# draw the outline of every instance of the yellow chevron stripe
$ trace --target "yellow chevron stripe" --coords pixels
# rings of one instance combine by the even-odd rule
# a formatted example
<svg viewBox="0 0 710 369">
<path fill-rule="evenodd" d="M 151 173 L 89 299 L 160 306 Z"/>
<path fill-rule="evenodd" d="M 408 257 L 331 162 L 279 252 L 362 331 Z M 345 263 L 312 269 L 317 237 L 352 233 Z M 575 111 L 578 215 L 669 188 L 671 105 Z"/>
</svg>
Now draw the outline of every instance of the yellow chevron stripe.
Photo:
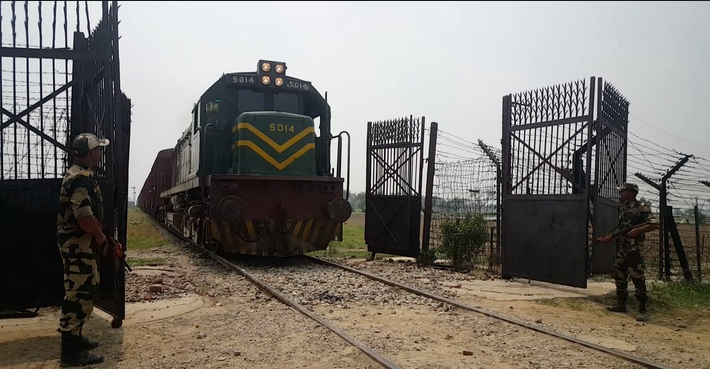
<svg viewBox="0 0 710 369">
<path fill-rule="evenodd" d="M 222 221 L 222 225 L 226 231 L 225 235 L 226 237 L 226 241 L 228 245 L 232 246 L 234 241 L 233 241 L 231 229 L 229 225 L 226 221 Z"/>
<path fill-rule="evenodd" d="M 301 226 L 302 226 L 303 220 L 298 220 L 292 233 L 294 237 L 296 237 L 298 238 Z"/>
<path fill-rule="evenodd" d="M 329 221 L 327 224 L 324 234 L 324 240 L 322 241 L 326 242 L 330 240 L 327 238 L 330 238 L 334 228 L 335 224 L 334 222 Z"/>
<path fill-rule="evenodd" d="M 308 127 L 299 133 L 294 136 L 283 144 L 278 144 L 265 134 L 249 123 L 242 122 L 238 124 L 232 128 L 232 132 L 235 132 L 240 129 L 245 129 L 251 132 L 261 139 L 279 153 L 282 153 L 286 150 L 311 133 L 314 133 L 314 127 Z"/>
<path fill-rule="evenodd" d="M 301 239 L 305 241 L 308 240 L 308 236 L 311 230 L 311 228 L 313 223 L 313 219 L 309 219 L 306 224 L 303 234 L 303 235 Z"/>
<path fill-rule="evenodd" d="M 315 229 L 311 238 L 311 243 L 315 243 L 316 242 L 319 235 L 320 230 L 322 226 L 322 222 L 318 221 L 316 223 Z"/>
<path fill-rule="evenodd" d="M 315 143 L 309 143 L 307 144 L 281 163 L 280 163 L 258 146 L 251 141 L 247 140 L 239 140 L 236 144 L 237 147 L 240 146 L 248 147 L 273 166 L 279 170 L 283 170 L 307 152 L 315 149 Z"/>
<path fill-rule="evenodd" d="M 256 236 L 254 226 L 251 220 L 246 220 L 246 223 L 247 233 L 250 239 L 253 240 Z"/>
</svg>

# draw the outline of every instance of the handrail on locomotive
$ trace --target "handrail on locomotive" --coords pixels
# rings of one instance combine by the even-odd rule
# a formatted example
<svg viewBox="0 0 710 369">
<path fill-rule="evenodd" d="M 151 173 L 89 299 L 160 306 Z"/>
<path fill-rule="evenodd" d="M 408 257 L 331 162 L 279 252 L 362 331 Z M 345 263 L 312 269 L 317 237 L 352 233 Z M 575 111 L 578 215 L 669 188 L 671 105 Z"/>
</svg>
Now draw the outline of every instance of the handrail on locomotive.
<svg viewBox="0 0 710 369">
<path fill-rule="evenodd" d="M 332 137 L 338 139 L 337 164 L 336 177 L 342 178 L 341 172 L 342 160 L 342 135 L 344 134 L 348 136 L 347 153 L 346 187 L 345 196 L 345 201 L 349 200 L 350 190 L 350 167 L 351 149 L 350 151 L 351 137 L 347 131 L 342 131 L 337 135 Z"/>
</svg>

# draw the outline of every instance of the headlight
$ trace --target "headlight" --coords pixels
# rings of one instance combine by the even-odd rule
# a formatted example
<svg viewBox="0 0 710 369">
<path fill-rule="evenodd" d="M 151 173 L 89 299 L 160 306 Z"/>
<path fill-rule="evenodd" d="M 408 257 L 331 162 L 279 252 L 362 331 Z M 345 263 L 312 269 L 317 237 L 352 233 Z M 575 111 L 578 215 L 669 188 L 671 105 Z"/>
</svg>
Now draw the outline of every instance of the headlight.
<svg viewBox="0 0 710 369">
<path fill-rule="evenodd" d="M 281 87 L 283 84 L 283 79 L 281 77 L 277 77 L 275 80 L 275 85 Z"/>
<path fill-rule="evenodd" d="M 264 85 L 269 85 L 271 81 L 270 82 L 270 77 L 268 76 L 263 76 L 261 80 Z"/>
<path fill-rule="evenodd" d="M 269 72 L 271 70 L 271 66 L 270 63 L 266 62 L 263 62 L 261 66 L 262 71 L 267 72 Z"/>
<path fill-rule="evenodd" d="M 284 72 L 284 68 L 282 64 L 277 64 L 275 67 L 275 72 L 278 73 L 282 73 Z"/>
</svg>

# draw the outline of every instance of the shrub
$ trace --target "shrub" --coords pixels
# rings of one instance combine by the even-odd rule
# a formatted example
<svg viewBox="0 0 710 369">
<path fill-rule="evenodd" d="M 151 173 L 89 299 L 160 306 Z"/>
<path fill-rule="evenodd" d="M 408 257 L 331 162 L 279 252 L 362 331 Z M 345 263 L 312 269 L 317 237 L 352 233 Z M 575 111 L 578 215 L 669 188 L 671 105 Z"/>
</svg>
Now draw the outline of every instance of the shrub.
<svg viewBox="0 0 710 369">
<path fill-rule="evenodd" d="M 474 214 L 468 213 L 461 219 L 447 219 L 442 222 L 441 229 L 442 239 L 441 246 L 437 249 L 441 254 L 445 255 L 452 260 L 454 268 L 457 269 L 465 265 L 473 265 L 476 257 L 484 251 L 484 245 L 488 238 L 487 229 L 487 224 L 482 214 L 478 213 Z"/>
<path fill-rule="evenodd" d="M 432 249 L 428 249 L 430 250 L 420 250 L 418 255 L 417 256 L 417 263 L 421 265 L 433 265 L 437 258 L 436 253 L 436 251 Z"/>
</svg>

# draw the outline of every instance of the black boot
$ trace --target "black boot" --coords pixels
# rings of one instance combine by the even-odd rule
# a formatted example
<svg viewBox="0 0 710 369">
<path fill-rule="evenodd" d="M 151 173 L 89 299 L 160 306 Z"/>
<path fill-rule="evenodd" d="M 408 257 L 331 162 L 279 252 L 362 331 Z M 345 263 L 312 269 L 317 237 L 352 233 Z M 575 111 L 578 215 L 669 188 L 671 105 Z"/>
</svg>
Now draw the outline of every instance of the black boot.
<svg viewBox="0 0 710 369">
<path fill-rule="evenodd" d="M 96 348 L 100 345 L 98 344 L 100 343 L 87 339 L 84 335 L 80 336 L 80 349 L 85 350 L 91 350 Z"/>
<path fill-rule="evenodd" d="M 100 345 L 98 344 L 100 343 L 92 341 L 83 336 L 82 330 L 81 327 L 79 332 L 80 344 L 80 349 L 85 350 L 91 350 L 96 348 Z"/>
<path fill-rule="evenodd" d="M 101 356 L 95 355 L 81 348 L 81 337 L 77 335 L 73 335 L 64 333 L 62 335 L 61 348 L 60 367 L 79 366 L 103 362 L 104 358 Z"/>
<path fill-rule="evenodd" d="M 637 298 L 639 302 L 639 311 L 637 317 L 636 315 L 636 320 L 642 322 L 648 321 L 647 311 L 646 304 L 647 300 L 647 296 L 645 295 L 640 295 L 642 296 L 637 296 Z"/>
<path fill-rule="evenodd" d="M 617 291 L 617 302 L 616 304 L 611 306 L 607 306 L 607 310 L 611 312 L 620 312 L 625 313 L 627 312 L 626 303 L 628 295 L 628 292 L 624 291 L 624 292 Z"/>
</svg>

